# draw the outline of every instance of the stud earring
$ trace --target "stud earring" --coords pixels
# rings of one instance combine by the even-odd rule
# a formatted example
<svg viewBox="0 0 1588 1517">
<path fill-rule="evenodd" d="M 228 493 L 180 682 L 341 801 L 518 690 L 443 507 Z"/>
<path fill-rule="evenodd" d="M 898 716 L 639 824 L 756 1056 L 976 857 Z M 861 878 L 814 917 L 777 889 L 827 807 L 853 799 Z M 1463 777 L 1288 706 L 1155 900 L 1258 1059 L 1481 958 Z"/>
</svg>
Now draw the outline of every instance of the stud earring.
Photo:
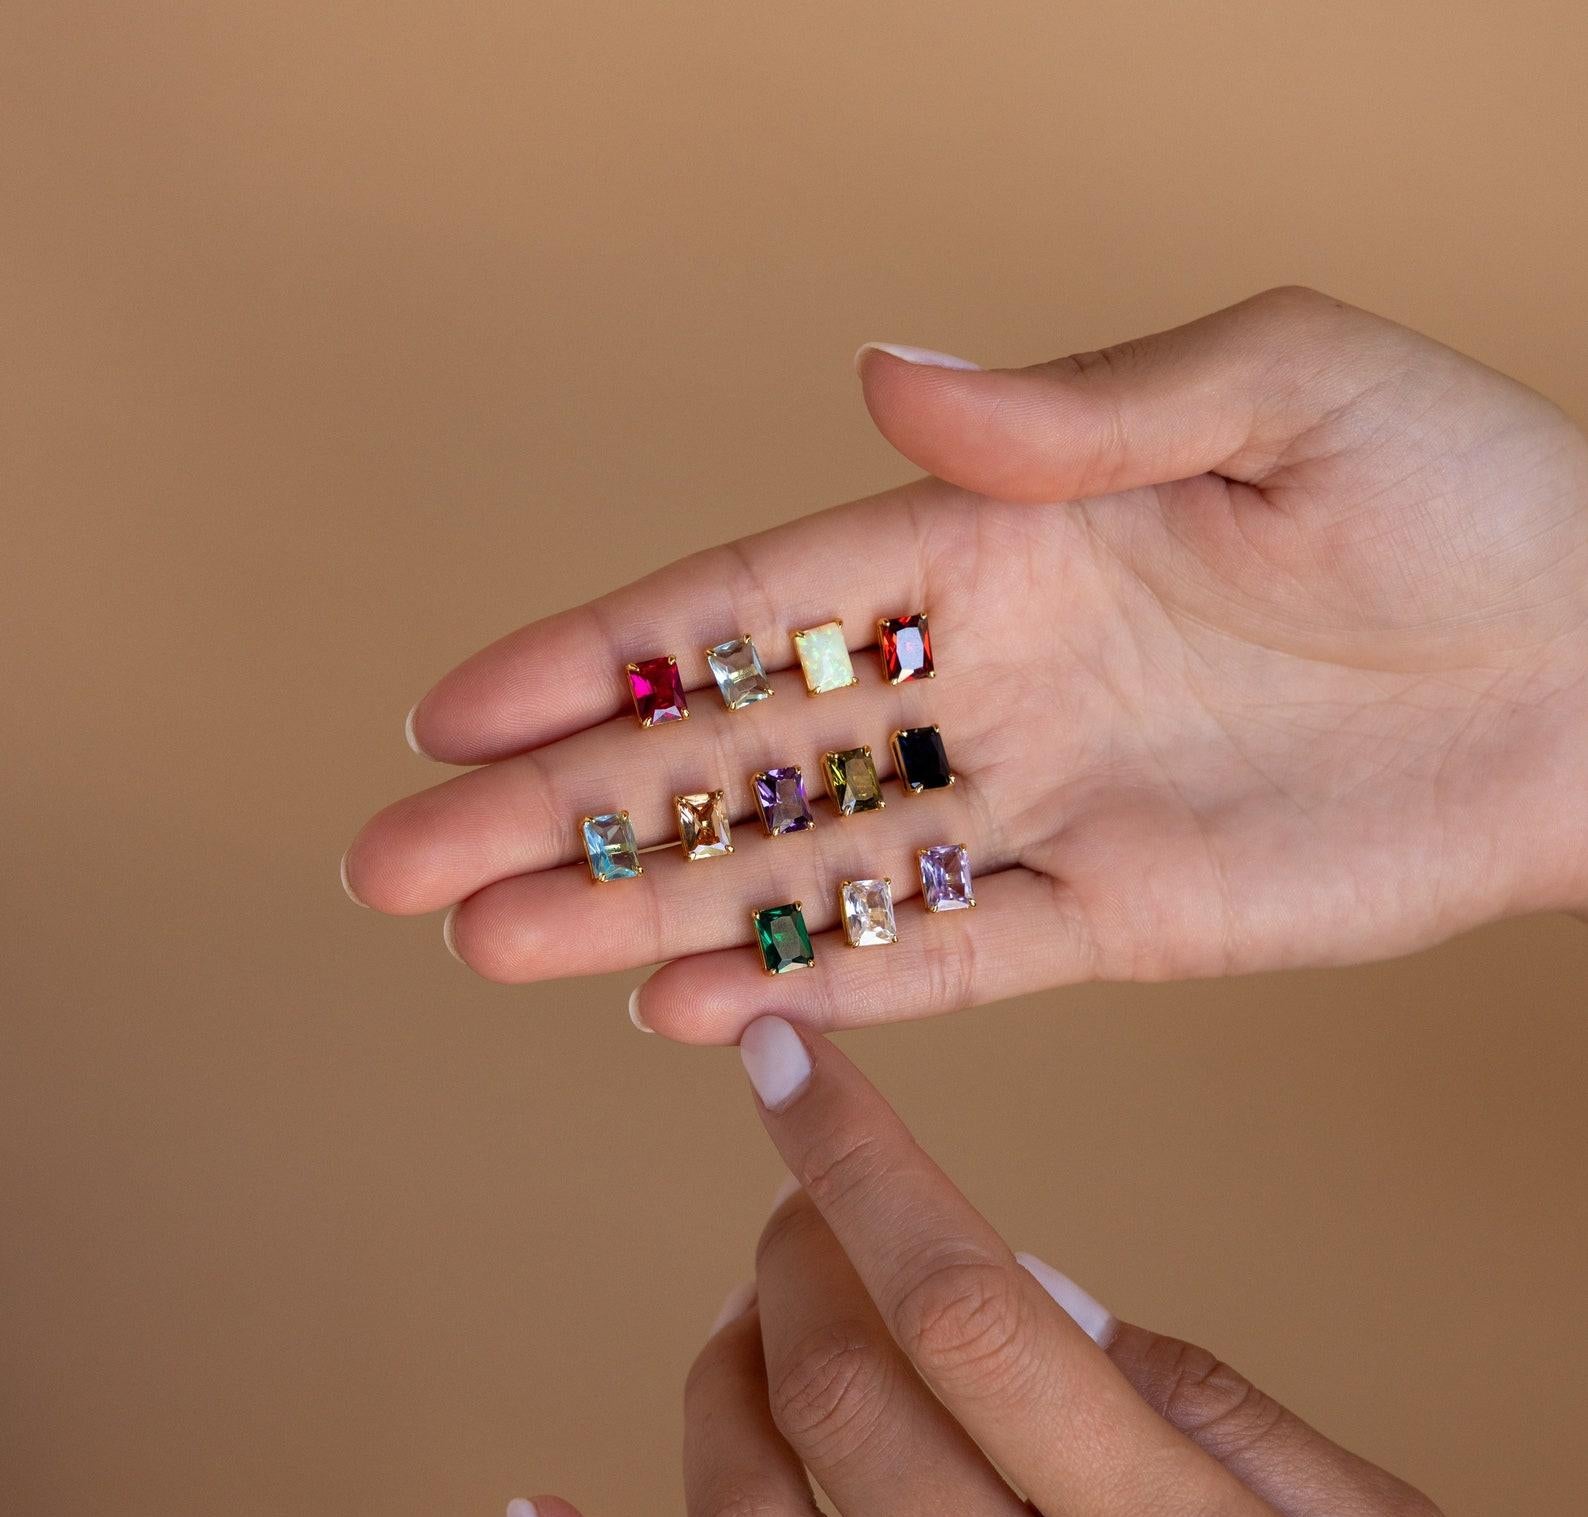
<svg viewBox="0 0 1588 1517">
<path fill-rule="evenodd" d="M 809 694 L 816 695 L 851 686 L 858 683 L 846 645 L 842 621 L 837 619 L 817 626 L 794 631 L 791 635 L 801 666 Z"/>
<path fill-rule="evenodd" d="M 687 701 L 675 657 L 668 655 L 626 664 L 626 675 L 640 727 L 649 728 L 686 720 L 689 716 Z"/>
<path fill-rule="evenodd" d="M 638 877 L 643 874 L 636 839 L 627 810 L 618 812 L 584 816 L 580 823 L 581 836 L 592 880 L 599 884 Z"/>
<path fill-rule="evenodd" d="M 863 746 L 853 749 L 823 753 L 822 768 L 827 789 L 840 815 L 845 816 L 883 809 L 885 803 L 870 747 Z"/>
<path fill-rule="evenodd" d="M 771 697 L 775 692 L 750 634 L 745 634 L 705 649 L 705 657 L 726 708 L 736 711 Z"/>
<path fill-rule="evenodd" d="M 778 837 L 810 829 L 815 824 L 808 802 L 801 770 L 796 766 L 783 766 L 759 772 L 752 776 L 752 787 L 763 824 L 769 837 Z"/>
<path fill-rule="evenodd" d="M 686 860 L 694 861 L 725 856 L 734 852 L 724 790 L 678 795 L 674 797 L 680 840 Z"/>
<path fill-rule="evenodd" d="M 814 966 L 815 958 L 800 901 L 752 911 L 751 917 L 764 970 L 772 976 Z"/>
<path fill-rule="evenodd" d="M 890 742 L 896 770 L 901 783 L 912 794 L 953 786 L 955 780 L 938 727 L 934 725 L 900 730 L 893 733 Z"/>
<path fill-rule="evenodd" d="M 897 929 L 891 890 L 891 878 L 844 880 L 839 885 L 840 914 L 850 946 L 857 947 L 888 945 L 897 942 Z"/>
<path fill-rule="evenodd" d="M 972 908 L 976 906 L 968 852 L 963 844 L 942 844 L 918 850 L 918 861 L 922 882 L 923 902 L 928 912 L 940 912 Z"/>
<path fill-rule="evenodd" d="M 880 619 L 878 623 L 878 648 L 885 676 L 891 684 L 898 685 L 911 680 L 935 678 L 935 674 L 927 615 L 923 612 L 905 616 Z"/>
</svg>

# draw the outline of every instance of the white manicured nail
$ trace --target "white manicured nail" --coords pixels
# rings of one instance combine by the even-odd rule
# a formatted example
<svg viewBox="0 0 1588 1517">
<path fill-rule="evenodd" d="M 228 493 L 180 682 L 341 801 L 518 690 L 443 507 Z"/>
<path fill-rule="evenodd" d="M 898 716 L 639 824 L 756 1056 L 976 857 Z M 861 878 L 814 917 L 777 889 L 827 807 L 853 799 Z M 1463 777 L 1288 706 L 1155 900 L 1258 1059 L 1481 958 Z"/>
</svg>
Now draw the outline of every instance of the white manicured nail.
<svg viewBox="0 0 1588 1517">
<path fill-rule="evenodd" d="M 407 714 L 404 724 L 404 731 L 407 744 L 416 755 L 428 759 L 432 756 L 424 750 L 417 739 L 415 731 L 415 720 L 417 709 L 417 703 Z"/>
<path fill-rule="evenodd" d="M 505 1513 L 505 1517 L 538 1517 L 538 1512 L 534 1503 L 526 1498 L 514 1498 L 508 1502 Z"/>
<path fill-rule="evenodd" d="M 791 1174 L 786 1176 L 774 1194 L 769 1211 L 774 1213 L 791 1197 L 801 1189 L 800 1183 L 796 1177 Z"/>
<path fill-rule="evenodd" d="M 460 962 L 464 962 L 457 948 L 455 940 L 455 920 L 460 908 L 457 904 L 448 909 L 443 921 L 442 930 L 443 941 L 449 953 Z"/>
<path fill-rule="evenodd" d="M 756 1286 L 754 1280 L 747 1280 L 737 1285 L 729 1292 L 713 1323 L 708 1336 L 714 1336 L 730 1322 L 736 1320 L 745 1313 L 756 1299 Z"/>
<path fill-rule="evenodd" d="M 792 1025 L 780 1017 L 768 1016 L 753 1022 L 742 1035 L 739 1047 L 744 1068 L 759 1099 L 770 1110 L 777 1111 L 791 1103 L 802 1091 L 811 1077 L 812 1067 L 808 1052 Z"/>
<path fill-rule="evenodd" d="M 914 365 L 935 367 L 959 371 L 980 371 L 981 366 L 969 360 L 922 347 L 880 342 L 867 342 L 858 349 L 854 361 L 857 372 L 867 351 L 879 351 Z"/>
<path fill-rule="evenodd" d="M 635 987 L 630 993 L 628 1000 L 628 1015 L 633 1026 L 643 1033 L 651 1034 L 655 1031 L 647 1026 L 643 1020 L 640 1010 L 640 1000 L 643 984 Z"/>
<path fill-rule="evenodd" d="M 1109 1311 L 1067 1276 L 1034 1256 L 1026 1253 L 1018 1253 L 1014 1256 L 1019 1264 L 1028 1271 L 1050 1297 L 1099 1345 L 1106 1348 L 1112 1340 L 1117 1327 L 1117 1321 Z"/>
<path fill-rule="evenodd" d="M 348 857 L 345 853 L 340 862 L 339 868 L 341 884 L 348 898 L 356 905 L 367 908 L 367 903 L 361 900 L 355 892 L 350 882 L 348 867 Z"/>
</svg>

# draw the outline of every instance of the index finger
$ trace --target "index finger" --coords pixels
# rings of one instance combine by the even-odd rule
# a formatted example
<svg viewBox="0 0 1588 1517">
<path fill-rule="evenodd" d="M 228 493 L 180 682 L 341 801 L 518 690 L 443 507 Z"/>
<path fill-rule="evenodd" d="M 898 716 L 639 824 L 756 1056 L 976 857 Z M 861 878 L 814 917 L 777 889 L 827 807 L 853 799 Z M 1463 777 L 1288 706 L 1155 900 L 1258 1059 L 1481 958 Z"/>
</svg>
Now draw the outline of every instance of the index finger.
<svg viewBox="0 0 1588 1517">
<path fill-rule="evenodd" d="M 790 631 L 841 618 L 851 651 L 870 646 L 878 619 L 923 609 L 930 568 L 926 518 L 951 510 L 959 492 L 934 480 L 922 480 L 687 556 L 621 589 L 523 627 L 477 653 L 442 678 L 416 705 L 408 720 L 409 741 L 426 756 L 453 763 L 482 763 L 549 743 L 631 710 L 623 675 L 627 662 L 674 655 L 687 693 L 718 701 L 703 650 L 749 632 L 769 673 L 794 665 Z"/>
<path fill-rule="evenodd" d="M 1059 1309 L 986 1222 L 915 1142 L 898 1117 L 852 1064 L 829 1043 L 778 1018 L 763 1018 L 746 1029 L 740 1048 L 768 1133 L 853 1264 L 895 1339 L 966 1431 L 1042 1511 L 1098 1515 L 1183 1508 L 1207 1514 L 1249 1514 L 1271 1510 L 1206 1454 L 1155 1415 L 1077 1323 Z"/>
</svg>

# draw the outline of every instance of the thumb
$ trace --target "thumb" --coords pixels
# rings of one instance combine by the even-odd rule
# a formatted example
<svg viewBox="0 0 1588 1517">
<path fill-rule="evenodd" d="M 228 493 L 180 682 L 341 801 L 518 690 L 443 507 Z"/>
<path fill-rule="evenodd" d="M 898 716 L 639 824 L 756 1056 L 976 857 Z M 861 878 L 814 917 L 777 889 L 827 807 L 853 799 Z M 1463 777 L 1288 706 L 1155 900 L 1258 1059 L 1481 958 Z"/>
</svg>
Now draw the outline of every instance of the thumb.
<svg viewBox="0 0 1588 1517">
<path fill-rule="evenodd" d="M 1028 1253 L 1016 1258 L 1058 1305 L 1104 1348 L 1117 1369 L 1153 1410 L 1227 1468 L 1238 1480 L 1279 1511 L 1305 1517 L 1352 1512 L 1395 1513 L 1405 1517 L 1440 1517 L 1429 1499 L 1391 1474 L 1335 1444 L 1205 1349 L 1116 1319 L 1064 1274 Z"/>
<path fill-rule="evenodd" d="M 1020 369 L 985 370 L 928 350 L 867 343 L 856 357 L 867 407 L 882 434 L 911 461 L 950 483 L 1002 500 L 1033 501 L 1076 499 L 1213 472 L 1255 481 L 1278 462 L 1291 440 L 1366 388 L 1409 332 L 1314 291 L 1290 288 L 1270 291 L 1181 327 L 1109 348 Z"/>
</svg>

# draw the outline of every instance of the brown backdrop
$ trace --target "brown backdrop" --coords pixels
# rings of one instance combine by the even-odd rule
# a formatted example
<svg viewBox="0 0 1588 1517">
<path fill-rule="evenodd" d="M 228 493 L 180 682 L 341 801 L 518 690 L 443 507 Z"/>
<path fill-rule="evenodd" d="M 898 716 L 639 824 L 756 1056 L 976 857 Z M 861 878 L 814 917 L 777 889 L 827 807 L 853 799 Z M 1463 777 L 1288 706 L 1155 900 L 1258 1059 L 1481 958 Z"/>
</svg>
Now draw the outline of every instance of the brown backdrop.
<svg viewBox="0 0 1588 1517">
<path fill-rule="evenodd" d="M 778 1174 L 729 1052 L 674 1048 L 629 1028 L 624 978 L 506 990 L 479 983 L 442 952 L 436 920 L 390 922 L 348 905 L 336 859 L 367 810 L 436 774 L 402 745 L 401 715 L 435 675 L 486 638 L 695 547 L 907 476 L 865 420 L 848 361 L 873 336 L 1018 363 L 1167 325 L 1276 282 L 1303 280 L 1436 333 L 1588 413 L 1585 36 L 1580 3 L 1058 4 L 1048 1 L 643 5 L 634 0 L 202 4 L 11 0 L 0 8 L 5 682 L 1 1509 L 25 1516 L 494 1513 L 513 1492 L 559 1488 L 599 1517 L 675 1511 L 679 1380 L 725 1290 L 741 1276 Z M 1060 1264 L 1124 1314 L 1207 1341 L 1336 1435 L 1467 1512 L 1570 1510 L 1588 1481 L 1582 1348 L 1587 930 L 1561 919 L 1501 925 L 1406 963 L 1179 988 L 1084 988 L 847 1042 L 1008 1237 Z"/>
</svg>

